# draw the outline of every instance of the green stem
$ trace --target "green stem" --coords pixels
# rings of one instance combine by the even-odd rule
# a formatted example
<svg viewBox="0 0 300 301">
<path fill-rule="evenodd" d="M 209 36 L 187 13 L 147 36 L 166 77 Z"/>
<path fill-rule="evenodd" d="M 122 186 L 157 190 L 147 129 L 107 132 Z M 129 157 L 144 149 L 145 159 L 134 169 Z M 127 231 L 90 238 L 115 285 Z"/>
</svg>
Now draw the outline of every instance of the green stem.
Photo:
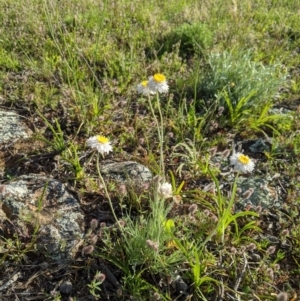
<svg viewBox="0 0 300 301">
<path fill-rule="evenodd" d="M 112 204 L 112 201 L 108 192 L 107 187 L 101 173 L 99 163 L 99 152 L 97 155 L 97 162 L 96 167 L 97 165 L 97 171 L 100 179 L 103 185 L 105 193 L 108 199 L 109 205 L 112 212 L 114 218 L 119 227 L 119 228 L 122 232 L 122 227 L 119 222 L 115 213 L 115 211 Z"/>
<path fill-rule="evenodd" d="M 158 107 L 160 118 L 160 124 L 155 114 L 150 97 L 151 96 L 148 96 L 148 100 L 151 112 L 154 118 L 157 128 L 157 130 L 160 142 L 160 170 L 162 174 L 163 177 L 165 177 L 164 163 L 163 148 L 164 136 L 163 123 L 163 119 L 161 111 L 160 103 L 158 93 L 156 95 L 157 99 Z"/>
<path fill-rule="evenodd" d="M 165 178 L 164 160 L 163 150 L 164 138 L 164 129 L 163 118 L 161 110 L 160 101 L 158 94 L 158 92 L 156 95 L 158 107 L 158 109 L 160 117 L 160 132 L 161 130 L 160 139 L 160 159 L 161 171 L 164 178 Z"/>
</svg>

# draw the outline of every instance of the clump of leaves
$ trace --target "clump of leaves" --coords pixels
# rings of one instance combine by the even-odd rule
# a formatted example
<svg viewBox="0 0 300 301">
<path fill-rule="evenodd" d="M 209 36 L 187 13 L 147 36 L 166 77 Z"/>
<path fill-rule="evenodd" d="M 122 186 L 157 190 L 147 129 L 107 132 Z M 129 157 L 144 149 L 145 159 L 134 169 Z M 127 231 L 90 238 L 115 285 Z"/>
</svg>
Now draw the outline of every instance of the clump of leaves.
<svg viewBox="0 0 300 301">
<path fill-rule="evenodd" d="M 259 62 L 256 62 L 249 51 L 237 53 L 231 52 L 224 52 L 220 54 L 211 54 L 208 59 L 208 68 L 201 70 L 201 75 L 195 75 L 199 78 L 197 88 L 197 96 L 205 100 L 219 99 L 219 106 L 227 106 L 225 94 L 229 97 L 233 106 L 236 107 L 239 103 L 241 99 L 250 98 L 243 105 L 244 109 L 252 108 L 266 102 L 271 98 L 274 98 L 280 87 L 284 82 L 286 78 L 281 70 L 280 65 L 272 65 L 266 66 Z"/>
<path fill-rule="evenodd" d="M 280 88 L 285 83 L 286 77 L 280 65 L 270 65 L 266 66 L 259 62 L 255 61 L 250 52 L 242 52 L 238 53 L 232 52 L 223 52 L 223 53 L 210 55 L 207 60 L 208 66 L 199 73 L 199 68 L 196 69 L 193 75 L 195 86 L 194 90 L 196 94 L 196 105 L 197 111 L 204 112 L 208 111 L 215 117 L 217 122 L 224 126 L 236 127 L 247 126 L 257 129 L 269 123 L 274 117 L 269 118 L 268 113 L 278 96 L 278 92 Z M 251 126 L 251 120 L 254 120 L 260 116 L 260 123 Z M 261 112 L 264 112 L 262 120 Z M 220 115 L 220 109 L 223 109 Z"/>
<path fill-rule="evenodd" d="M 213 37 L 213 32 L 209 29 L 207 25 L 199 22 L 200 23 L 195 23 L 191 24 L 185 23 L 171 31 L 165 38 L 163 42 L 163 46 L 160 52 L 162 53 L 167 52 L 172 52 L 173 45 L 180 43 L 179 53 L 181 57 L 186 58 L 190 57 L 196 54 L 201 55 L 203 50 L 208 48 L 212 45 Z"/>
</svg>

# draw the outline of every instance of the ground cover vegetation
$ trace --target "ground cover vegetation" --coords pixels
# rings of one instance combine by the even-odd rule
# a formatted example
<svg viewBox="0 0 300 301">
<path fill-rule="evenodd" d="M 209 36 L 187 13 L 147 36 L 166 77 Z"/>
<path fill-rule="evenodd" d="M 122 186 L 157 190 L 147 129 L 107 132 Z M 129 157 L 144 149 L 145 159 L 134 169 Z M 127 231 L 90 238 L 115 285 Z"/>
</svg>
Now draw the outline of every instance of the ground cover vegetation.
<svg viewBox="0 0 300 301">
<path fill-rule="evenodd" d="M 86 235 L 82 248 L 64 274 L 55 275 L 56 267 L 50 265 L 43 276 L 31 278 L 30 291 L 44 300 L 296 300 L 300 293 L 299 159 L 300 147 L 299 131 L 300 55 L 300 5 L 298 0 L 206 0 L 134 1 L 122 0 L 86 1 L 1 0 L 0 5 L 0 96 L 4 107 L 13 109 L 25 117 L 35 134 L 21 152 L 28 157 L 54 152 L 56 156 L 39 159 L 33 170 L 29 164 L 18 163 L 18 175 L 12 165 L 7 167 L 2 183 L 19 175 L 38 171 L 68 183 L 79 193 L 86 220 Z M 39 254 L 34 246 L 39 224 L 32 222 L 30 239 L 15 232 L 0 236 L 0 275 L 22 271 L 30 278 L 36 271 L 37 260 L 50 263 L 47 254 Z M 273 184 L 281 186 L 283 203 L 280 209 L 264 208 L 257 206 L 237 210 L 235 202 L 247 200 L 255 188 L 240 194 L 237 182 L 241 176 L 248 178 L 274 176 Z M 153 183 L 137 186 L 103 181 L 99 162 L 106 159 L 117 161 L 135 160 L 150 168 L 154 176 Z M 272 148 L 260 153 L 235 153 L 235 142 L 266 139 Z M 57 282 L 69 278 L 73 284 L 71 295 L 65 295 L 57 289 Z M 20 289 L 6 292 L 3 300 L 24 300 Z M 97 210 L 110 212 L 111 219 L 98 223 Z M 267 235 L 279 238 L 275 244 L 266 239 Z M 12 154 L 17 162 L 19 154 Z"/>
</svg>

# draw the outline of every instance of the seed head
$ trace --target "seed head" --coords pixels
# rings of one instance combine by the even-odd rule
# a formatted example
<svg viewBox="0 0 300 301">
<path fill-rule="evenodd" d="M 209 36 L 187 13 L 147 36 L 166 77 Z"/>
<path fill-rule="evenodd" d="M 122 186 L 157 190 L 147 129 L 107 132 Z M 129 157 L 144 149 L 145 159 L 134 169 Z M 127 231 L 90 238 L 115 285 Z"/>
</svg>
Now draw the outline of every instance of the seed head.
<svg viewBox="0 0 300 301">
<path fill-rule="evenodd" d="M 151 248 L 156 251 L 158 251 L 158 246 L 159 248 L 158 242 L 155 242 L 149 239 L 147 240 L 146 241 L 147 245 Z"/>
<path fill-rule="evenodd" d="M 92 219 L 90 223 L 90 227 L 93 231 L 97 228 L 99 223 L 98 220 L 94 219 Z"/>
<path fill-rule="evenodd" d="M 288 294 L 286 292 L 283 292 L 279 293 L 276 297 L 277 301 L 288 301 Z"/>
<path fill-rule="evenodd" d="M 229 150 L 231 149 L 227 149 L 223 151 L 222 154 L 222 158 L 225 159 L 229 156 L 231 151 Z"/>
<path fill-rule="evenodd" d="M 231 247 L 230 250 L 231 254 L 237 254 L 237 249 L 235 247 Z"/>
<path fill-rule="evenodd" d="M 266 270 L 270 279 L 273 280 L 274 278 L 274 272 L 272 268 L 269 268 Z"/>
<path fill-rule="evenodd" d="M 249 199 L 253 193 L 254 192 L 254 188 L 250 188 L 244 192 L 243 195 L 244 199 Z"/>
<path fill-rule="evenodd" d="M 152 297 L 153 297 L 153 300 L 160 300 L 161 298 L 159 293 L 157 292 L 155 292 Z"/>
<path fill-rule="evenodd" d="M 82 254 L 85 255 L 89 255 L 94 251 L 94 247 L 93 245 L 89 245 L 85 247 L 82 249 Z"/>
<path fill-rule="evenodd" d="M 207 209 L 206 208 L 203 212 L 204 215 L 208 217 L 209 216 L 211 215 L 211 212 Z"/>
<path fill-rule="evenodd" d="M 236 190 L 237 193 L 240 194 L 242 193 L 242 190 L 239 186 Z"/>
<path fill-rule="evenodd" d="M 100 228 L 105 228 L 106 227 L 106 223 L 105 222 L 101 222 L 100 224 Z"/>
<path fill-rule="evenodd" d="M 250 243 L 247 247 L 246 245 L 246 249 L 251 252 L 255 250 L 256 249 L 256 245 L 254 243 Z"/>
<path fill-rule="evenodd" d="M 96 244 L 98 239 L 97 235 L 94 235 L 90 240 L 91 244 L 94 245 Z"/>
<path fill-rule="evenodd" d="M 262 211 L 262 207 L 260 206 L 256 206 L 255 210 L 257 213 L 261 213 Z"/>
<path fill-rule="evenodd" d="M 289 235 L 289 230 L 288 229 L 284 229 L 281 233 L 282 236 L 285 237 Z"/>
<path fill-rule="evenodd" d="M 121 288 L 120 288 L 118 289 L 117 290 L 117 296 L 120 297 L 121 297 L 123 293 Z"/>
<path fill-rule="evenodd" d="M 217 147 L 214 147 L 210 149 L 209 150 L 211 157 L 214 157 L 216 155 L 217 151 Z"/>
<path fill-rule="evenodd" d="M 189 206 L 188 210 L 191 215 L 192 215 L 198 210 L 198 206 L 195 204 L 191 204 L 193 205 Z"/>
<path fill-rule="evenodd" d="M 119 223 L 117 225 L 123 228 L 125 226 L 126 222 L 123 220 L 119 220 Z"/>
<path fill-rule="evenodd" d="M 105 281 L 106 277 L 106 275 L 102 273 L 98 272 L 97 272 L 94 277 L 94 279 L 102 283 Z"/>
<path fill-rule="evenodd" d="M 216 215 L 212 214 L 211 214 L 210 218 L 212 222 L 217 223 L 218 221 L 218 217 Z"/>
<path fill-rule="evenodd" d="M 223 113 L 225 108 L 222 106 L 218 109 L 217 117 L 220 117 Z"/>
<path fill-rule="evenodd" d="M 274 253 L 276 251 L 276 247 L 274 246 L 270 246 L 266 251 L 266 253 L 270 255 Z"/>
<path fill-rule="evenodd" d="M 118 190 L 119 194 L 123 197 L 127 195 L 127 190 L 126 185 L 122 184 L 120 184 L 118 188 Z"/>
</svg>

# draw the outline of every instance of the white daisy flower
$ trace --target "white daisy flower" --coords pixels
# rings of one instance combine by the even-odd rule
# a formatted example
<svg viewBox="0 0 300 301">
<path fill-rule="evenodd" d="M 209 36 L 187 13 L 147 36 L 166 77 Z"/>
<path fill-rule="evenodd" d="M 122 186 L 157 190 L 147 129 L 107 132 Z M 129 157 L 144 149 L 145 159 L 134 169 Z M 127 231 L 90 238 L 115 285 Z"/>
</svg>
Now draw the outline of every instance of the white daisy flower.
<svg viewBox="0 0 300 301">
<path fill-rule="evenodd" d="M 146 79 L 145 81 L 144 81 L 137 85 L 137 92 L 140 94 L 147 96 L 155 94 L 155 92 L 149 89 L 148 82 Z"/>
<path fill-rule="evenodd" d="M 172 189 L 172 185 L 169 183 L 166 182 L 162 184 L 160 182 L 158 185 L 158 193 L 159 197 L 166 199 L 171 197 L 173 196 Z"/>
<path fill-rule="evenodd" d="M 149 77 L 148 86 L 150 90 L 156 93 L 156 92 L 163 93 L 167 93 L 169 89 L 165 76 L 163 74 L 157 73 L 158 74 L 154 74 L 154 76 Z"/>
<path fill-rule="evenodd" d="M 98 136 L 89 137 L 91 138 L 87 139 L 87 145 L 92 148 L 97 150 L 100 154 L 105 155 L 103 154 L 108 153 L 113 150 L 112 149 L 111 143 L 108 138 L 104 137 L 106 136 L 96 135 Z"/>
<path fill-rule="evenodd" d="M 233 165 L 234 165 L 234 170 L 239 172 L 246 173 L 251 172 L 254 170 L 255 164 L 250 158 L 242 153 L 237 152 L 236 154 L 235 152 L 231 155 L 230 160 L 230 164 Z"/>
</svg>

